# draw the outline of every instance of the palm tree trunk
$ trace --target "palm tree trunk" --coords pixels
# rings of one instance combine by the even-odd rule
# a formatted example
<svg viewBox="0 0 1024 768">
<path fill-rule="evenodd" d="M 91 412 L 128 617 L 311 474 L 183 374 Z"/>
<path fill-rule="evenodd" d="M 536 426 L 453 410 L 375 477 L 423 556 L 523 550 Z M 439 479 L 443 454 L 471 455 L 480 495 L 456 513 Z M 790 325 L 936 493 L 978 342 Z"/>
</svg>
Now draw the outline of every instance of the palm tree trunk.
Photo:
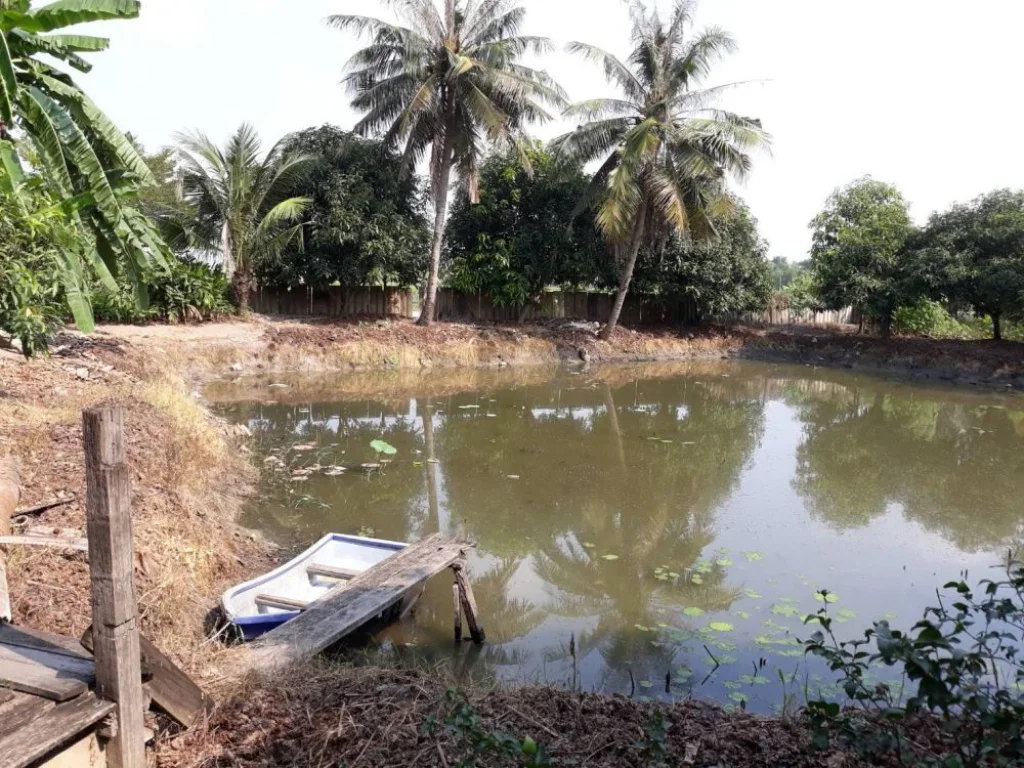
<svg viewBox="0 0 1024 768">
<path fill-rule="evenodd" d="M 252 276 L 250 270 L 247 265 L 237 267 L 234 272 L 232 279 L 232 284 L 238 308 L 241 313 L 245 313 L 249 311 L 252 285 Z"/>
<path fill-rule="evenodd" d="M 629 245 L 628 259 L 621 272 L 618 290 L 608 321 L 600 334 L 600 339 L 608 341 L 617 326 L 622 309 L 626 299 L 640 249 L 643 241 L 648 203 L 644 195 L 637 213 L 636 223 L 632 239 Z"/>
<path fill-rule="evenodd" d="M 444 140 L 442 151 L 444 153 L 438 165 L 438 176 L 434 185 L 435 197 L 435 219 L 430 258 L 429 271 L 425 298 L 417 324 L 428 327 L 436 318 L 436 296 L 438 288 L 440 260 L 444 239 L 448 209 L 449 191 L 452 166 L 452 151 L 450 133 Z"/>
</svg>

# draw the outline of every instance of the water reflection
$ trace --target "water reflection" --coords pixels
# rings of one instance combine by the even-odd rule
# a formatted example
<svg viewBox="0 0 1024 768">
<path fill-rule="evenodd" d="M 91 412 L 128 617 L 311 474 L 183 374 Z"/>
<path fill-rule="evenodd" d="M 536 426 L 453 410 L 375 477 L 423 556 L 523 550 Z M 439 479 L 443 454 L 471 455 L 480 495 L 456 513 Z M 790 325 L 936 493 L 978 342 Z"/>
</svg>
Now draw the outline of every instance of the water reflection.
<svg viewBox="0 0 1024 768">
<path fill-rule="evenodd" d="M 763 657 L 792 675 L 801 616 L 814 610 L 813 592 L 824 585 L 846 597 L 836 608 L 851 630 L 891 610 L 911 619 L 925 606 L 934 589 L 964 567 L 981 567 L 1020 530 L 1024 484 L 1024 413 L 1017 399 L 928 389 L 796 367 L 717 363 L 702 366 L 605 369 L 582 374 L 537 371 L 465 380 L 466 373 L 387 381 L 365 376 L 348 381 L 262 382 L 227 392 L 225 413 L 252 428 L 265 469 L 262 493 L 246 520 L 285 542 L 302 545 L 329 529 L 411 541 L 431 532 L 471 533 L 480 545 L 470 565 L 491 642 L 470 661 L 491 674 L 621 691 L 690 693 L 766 709 L 779 698 L 775 671 L 756 672 Z M 451 586 L 439 578 L 430 585 L 414 621 L 389 629 L 381 639 L 431 659 L 451 657 Z M 377 459 L 368 444 L 379 437 L 396 446 L 399 455 L 381 474 L 360 467 Z"/>
</svg>

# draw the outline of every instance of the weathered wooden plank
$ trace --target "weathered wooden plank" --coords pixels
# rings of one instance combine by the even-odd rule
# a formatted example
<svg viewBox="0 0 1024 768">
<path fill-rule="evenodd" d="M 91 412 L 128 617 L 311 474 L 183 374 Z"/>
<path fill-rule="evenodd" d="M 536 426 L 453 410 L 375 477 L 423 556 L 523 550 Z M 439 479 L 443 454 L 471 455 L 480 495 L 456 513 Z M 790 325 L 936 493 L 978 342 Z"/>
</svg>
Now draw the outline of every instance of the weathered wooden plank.
<svg viewBox="0 0 1024 768">
<path fill-rule="evenodd" d="M 151 696 L 154 704 L 184 726 L 190 726 L 199 715 L 212 705 L 212 701 L 192 679 L 154 645 L 140 634 L 141 664 L 144 678 L 148 678 L 143 689 Z M 90 626 L 83 635 L 81 643 L 87 649 L 93 647 L 93 632 Z"/>
<path fill-rule="evenodd" d="M 16 458 L 7 456 L 0 459 L 0 535 L 7 535 L 11 534 L 10 519 L 20 500 L 21 491 L 20 482 L 20 465 Z M 0 622 L 10 621 L 12 617 L 12 611 L 9 590 L 6 573 L 6 563 L 4 554 L 0 550 Z"/>
<path fill-rule="evenodd" d="M 70 549 L 80 551 L 88 551 L 88 539 L 53 536 L 29 535 L 16 536 L 11 534 L 6 536 L 0 536 L 0 546 L 37 546 Z"/>
<path fill-rule="evenodd" d="M 470 582 L 465 574 L 462 563 L 456 563 L 453 567 L 456 582 L 460 595 L 463 611 L 473 642 L 479 644 L 485 642 L 485 633 L 479 618 L 477 606 Z"/>
<path fill-rule="evenodd" d="M 64 655 L 92 662 L 94 657 L 80 642 L 72 638 L 23 627 L 6 624 L 0 624 L 0 645 L 28 648 L 60 655 Z"/>
<path fill-rule="evenodd" d="M 30 648 L 0 645 L 0 684 L 15 690 L 40 696 L 56 701 L 65 701 L 86 692 L 95 679 L 93 662 Z"/>
<path fill-rule="evenodd" d="M 362 572 L 348 569 L 325 565 L 317 564 L 311 564 L 306 567 L 306 572 L 310 575 L 342 580 L 352 579 Z"/>
<path fill-rule="evenodd" d="M 113 703 L 101 700 L 90 692 L 73 700 L 56 706 L 34 719 L 30 726 L 17 729 L 0 739 L 0 768 L 23 768 L 70 741 L 114 711 L 115 707 Z M 140 751 L 144 752 L 144 744 L 139 740 Z"/>
<path fill-rule="evenodd" d="M 457 583 L 453 583 L 452 587 L 453 595 L 453 615 L 454 637 L 456 643 L 461 642 L 462 638 L 463 627 L 461 607 L 461 595 Z"/>
<path fill-rule="evenodd" d="M 5 697 L 0 703 L 0 741 L 16 731 L 24 727 L 55 706 L 54 702 L 48 699 L 30 694 L 6 690 L 2 692 Z M 0 753 L 0 765 L 3 765 L 3 755 Z"/>
<path fill-rule="evenodd" d="M 400 600 L 407 591 L 464 557 L 471 544 L 435 534 L 405 548 L 351 580 L 339 585 L 311 604 L 305 612 L 253 643 L 244 661 L 252 669 L 266 670 L 279 667 L 320 652 L 375 617 Z"/>
<path fill-rule="evenodd" d="M 87 527 L 93 612 L 93 637 L 96 671 L 96 693 L 100 697 L 114 702 L 118 725 L 117 733 L 109 743 L 109 763 L 112 768 L 144 768 L 146 764 L 143 738 L 144 710 L 137 604 L 134 581 L 134 554 L 130 499 L 130 480 L 123 447 L 124 410 L 117 407 L 101 407 L 83 411 L 83 432 L 87 486 Z"/>
</svg>

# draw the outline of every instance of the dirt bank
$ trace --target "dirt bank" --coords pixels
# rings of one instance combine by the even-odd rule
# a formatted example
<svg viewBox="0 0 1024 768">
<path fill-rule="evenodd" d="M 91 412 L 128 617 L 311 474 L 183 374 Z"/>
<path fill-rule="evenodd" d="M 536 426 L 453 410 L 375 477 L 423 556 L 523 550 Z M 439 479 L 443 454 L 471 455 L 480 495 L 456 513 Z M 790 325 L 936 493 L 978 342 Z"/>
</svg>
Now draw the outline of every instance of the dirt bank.
<svg viewBox="0 0 1024 768">
<path fill-rule="evenodd" d="M 109 326 L 102 329 L 99 337 L 137 349 L 147 362 L 207 378 L 233 374 L 314 373 L 387 369 L 397 371 L 442 368 L 497 368 L 563 364 L 703 360 L 735 357 L 817 365 L 987 387 L 1024 388 L 1024 344 L 1013 342 L 939 340 L 915 338 L 875 339 L 834 330 L 726 328 L 617 330 L 610 342 L 597 339 L 595 324 L 557 323 L 516 327 L 439 324 L 424 329 L 408 321 L 327 322 L 256 318 L 248 322 L 219 323 L 195 327 L 146 326 L 142 327 Z"/>
<path fill-rule="evenodd" d="M 27 361 L 9 352 L 0 355 L 0 451 L 18 456 L 22 466 L 22 510 L 62 498 L 71 502 L 23 519 L 16 529 L 85 535 L 85 479 L 81 435 L 81 410 L 105 401 L 125 405 L 127 459 L 132 471 L 132 503 L 137 557 L 135 572 L 144 634 L 200 678 L 208 672 L 212 644 L 204 645 L 204 620 L 220 590 L 268 563 L 268 549 L 235 526 L 234 520 L 255 476 L 230 429 L 213 418 L 196 401 L 178 371 L 143 360 L 140 351 L 122 343 L 69 336 L 58 338 L 53 357 Z M 14 621 L 25 626 L 77 636 L 89 625 L 91 615 L 88 564 L 84 555 L 43 548 L 12 547 L 8 559 Z"/>
</svg>

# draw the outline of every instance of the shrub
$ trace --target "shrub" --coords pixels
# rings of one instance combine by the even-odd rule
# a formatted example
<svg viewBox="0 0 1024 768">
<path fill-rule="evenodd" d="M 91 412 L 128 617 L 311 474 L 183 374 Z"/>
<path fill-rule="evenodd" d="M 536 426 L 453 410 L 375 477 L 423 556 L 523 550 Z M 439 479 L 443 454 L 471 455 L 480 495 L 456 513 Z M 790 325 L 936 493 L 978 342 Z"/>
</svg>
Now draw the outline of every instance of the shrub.
<svg viewBox="0 0 1024 768">
<path fill-rule="evenodd" d="M 899 308 L 895 314 L 894 326 L 897 332 L 938 337 L 963 337 L 970 334 L 946 309 L 940 302 L 924 299 L 912 305 Z"/>
<path fill-rule="evenodd" d="M 1024 658 L 1019 657 L 1024 639 L 1024 564 L 1010 555 L 1004 567 L 1005 578 L 982 581 L 975 591 L 963 580 L 946 584 L 952 598 L 926 610 L 923 618 L 907 634 L 891 629 L 887 621 L 878 621 L 860 640 L 838 642 L 827 612 L 828 593 L 824 593 L 825 607 L 805 621 L 822 625 L 804 645 L 807 652 L 823 658 L 841 677 L 842 688 L 858 708 L 843 710 L 837 702 L 810 701 L 807 709 L 814 726 L 816 744 L 825 748 L 833 736 L 868 754 L 894 753 L 904 765 L 939 765 L 954 768 L 988 765 L 1020 765 L 1024 757 Z M 877 663 L 901 669 L 906 680 L 917 689 L 906 695 L 902 688 L 869 683 L 869 668 Z M 926 751 L 914 741 L 911 725 L 932 719 L 941 726 L 940 744 L 933 740 Z"/>
<path fill-rule="evenodd" d="M 153 275 L 149 280 L 149 302 L 147 306 L 140 307 L 133 293 L 126 288 L 116 293 L 99 290 L 94 297 L 94 310 L 97 320 L 124 323 L 140 323 L 161 320 L 169 322 L 198 322 L 222 317 L 233 312 L 233 307 L 228 299 L 229 283 L 224 274 L 201 263 L 181 261 L 171 264 L 169 273 Z"/>
</svg>

